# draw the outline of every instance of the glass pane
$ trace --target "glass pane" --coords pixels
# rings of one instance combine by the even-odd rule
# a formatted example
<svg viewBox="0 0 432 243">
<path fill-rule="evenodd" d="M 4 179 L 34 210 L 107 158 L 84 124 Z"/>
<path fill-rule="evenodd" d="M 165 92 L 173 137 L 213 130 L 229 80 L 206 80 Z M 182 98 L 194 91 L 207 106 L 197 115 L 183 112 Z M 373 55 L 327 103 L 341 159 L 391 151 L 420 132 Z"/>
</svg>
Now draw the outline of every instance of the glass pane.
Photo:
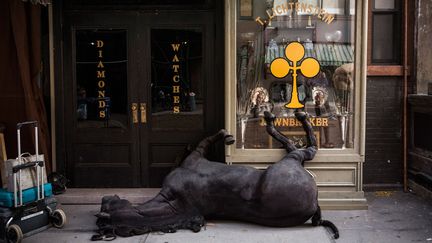
<svg viewBox="0 0 432 243">
<path fill-rule="evenodd" d="M 252 9 L 253 4 L 253 0 L 240 0 L 239 4 L 239 8 L 240 16 L 245 17 L 252 17 L 253 13 L 253 7 Z"/>
<path fill-rule="evenodd" d="M 395 9 L 395 0 L 375 0 L 374 3 L 374 9 L 387 9 L 385 10 Z"/>
<path fill-rule="evenodd" d="M 264 111 L 270 111 L 276 115 L 276 125 L 278 129 L 296 143 L 298 147 L 304 146 L 306 142 L 303 130 L 300 123 L 295 119 L 294 113 L 295 109 L 286 107 L 296 98 L 303 107 L 301 109 L 309 113 L 319 144 L 320 149 L 331 148 L 352 148 L 354 140 L 354 77 L 354 45 L 355 15 L 349 15 L 345 18 L 336 18 L 325 8 L 321 8 L 320 1 L 313 5 L 309 0 L 306 8 L 295 4 L 291 5 L 286 1 L 261 1 L 254 1 L 254 13 L 257 17 L 251 20 L 241 18 L 237 20 L 237 81 L 237 147 L 245 149 L 260 149 L 279 148 L 280 144 L 272 139 L 266 132 L 263 117 Z M 297 71 L 298 76 L 294 79 L 292 68 L 295 62 L 286 56 L 285 51 L 289 44 L 299 42 L 305 54 L 296 64 L 300 67 L 306 58 L 314 58 L 320 63 L 316 67 L 315 75 L 303 75 L 304 67 Z M 273 61 L 278 58 L 282 58 L 287 64 L 283 69 L 284 75 L 272 74 L 271 68 Z M 339 1 L 333 1 L 337 8 L 345 8 L 341 1 L 339 6 Z M 293 88 L 293 84 L 297 86 L 297 92 Z"/>
<path fill-rule="evenodd" d="M 373 21 L 373 44 L 372 48 L 373 58 L 373 62 L 386 62 L 390 63 L 395 61 L 394 59 L 395 55 L 394 50 L 394 32 L 393 34 L 394 26 L 394 15 L 390 14 L 374 14 Z"/>
<path fill-rule="evenodd" d="M 355 10 L 356 6 L 355 0 L 351 0 L 349 1 L 350 7 L 350 15 L 354 15 L 355 14 Z"/>
<path fill-rule="evenodd" d="M 322 0 L 322 8 L 326 10 L 326 12 L 333 14 L 344 15 L 345 13 L 345 0 Z"/>
<path fill-rule="evenodd" d="M 127 113 L 127 30 L 99 30 L 77 30 L 75 38 L 76 42 L 76 70 L 77 104 L 77 126 L 80 128 L 102 128 L 106 127 L 117 128 L 126 128 L 128 122 Z"/>
<path fill-rule="evenodd" d="M 202 45 L 202 33 L 198 30 L 153 29 L 151 32 L 151 60 L 152 120 L 152 129 L 167 129 L 194 130 L 203 128 L 204 91 L 204 85 L 202 69 L 203 68 Z"/>
</svg>

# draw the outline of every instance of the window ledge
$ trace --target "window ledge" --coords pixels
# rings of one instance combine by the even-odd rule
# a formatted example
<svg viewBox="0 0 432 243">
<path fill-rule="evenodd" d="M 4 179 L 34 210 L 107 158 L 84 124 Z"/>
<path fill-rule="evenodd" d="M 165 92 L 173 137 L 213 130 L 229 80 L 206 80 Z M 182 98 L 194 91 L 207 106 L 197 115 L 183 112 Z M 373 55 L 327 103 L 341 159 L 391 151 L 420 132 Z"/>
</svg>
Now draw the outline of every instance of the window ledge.
<svg viewBox="0 0 432 243">
<path fill-rule="evenodd" d="M 403 76 L 404 74 L 403 70 L 403 66 L 399 65 L 368 65 L 367 68 L 367 76 Z M 410 68 L 408 65 L 408 75 L 410 75 Z"/>
<path fill-rule="evenodd" d="M 277 150 L 257 151 L 252 150 L 245 153 L 236 153 L 232 155 L 226 157 L 226 162 L 230 164 L 232 163 L 247 164 L 262 164 L 273 163 L 278 161 L 282 159 L 287 153 L 283 150 Z M 352 150 L 347 151 L 318 151 L 318 153 L 312 161 L 309 161 L 309 163 L 318 162 L 328 162 L 332 163 L 345 162 L 363 162 L 364 160 L 360 154 L 356 153 Z M 271 153 L 270 151 L 275 151 Z M 329 152 L 334 152 L 330 154 Z"/>
</svg>

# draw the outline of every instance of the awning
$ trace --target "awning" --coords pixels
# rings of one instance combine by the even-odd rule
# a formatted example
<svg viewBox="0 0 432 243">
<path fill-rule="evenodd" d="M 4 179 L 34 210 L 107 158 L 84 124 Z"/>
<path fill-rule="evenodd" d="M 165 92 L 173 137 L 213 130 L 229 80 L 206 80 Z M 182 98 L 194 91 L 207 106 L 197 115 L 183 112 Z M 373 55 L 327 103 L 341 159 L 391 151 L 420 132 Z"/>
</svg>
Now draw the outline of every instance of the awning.
<svg viewBox="0 0 432 243">
<path fill-rule="evenodd" d="M 354 60 L 354 50 L 351 45 L 343 44 L 314 44 L 315 57 L 319 62 L 322 66 L 339 66 L 346 63 L 352 63 Z"/>
<path fill-rule="evenodd" d="M 321 66 L 340 66 L 346 63 L 354 63 L 354 48 L 349 44 L 334 44 L 314 43 L 312 49 L 305 49 L 305 57 L 311 57 L 316 58 L 319 62 Z M 273 45 L 273 47 L 266 47 L 265 63 L 270 63 L 276 58 L 280 57 L 284 57 L 284 45 L 277 45 L 277 47 Z"/>
</svg>

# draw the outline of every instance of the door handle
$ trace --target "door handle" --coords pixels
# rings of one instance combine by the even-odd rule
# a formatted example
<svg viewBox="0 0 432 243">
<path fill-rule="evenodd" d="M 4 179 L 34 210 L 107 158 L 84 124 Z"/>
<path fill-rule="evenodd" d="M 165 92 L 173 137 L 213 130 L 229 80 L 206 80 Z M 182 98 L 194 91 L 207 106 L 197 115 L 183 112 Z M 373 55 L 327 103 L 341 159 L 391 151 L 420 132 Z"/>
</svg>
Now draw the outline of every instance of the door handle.
<svg viewBox="0 0 432 243">
<path fill-rule="evenodd" d="M 147 123 L 147 116 L 146 103 L 140 103 L 140 109 L 141 123 Z"/>
<path fill-rule="evenodd" d="M 136 103 L 132 103 L 131 108 L 132 113 L 132 117 L 133 123 L 138 123 L 138 104 Z"/>
</svg>

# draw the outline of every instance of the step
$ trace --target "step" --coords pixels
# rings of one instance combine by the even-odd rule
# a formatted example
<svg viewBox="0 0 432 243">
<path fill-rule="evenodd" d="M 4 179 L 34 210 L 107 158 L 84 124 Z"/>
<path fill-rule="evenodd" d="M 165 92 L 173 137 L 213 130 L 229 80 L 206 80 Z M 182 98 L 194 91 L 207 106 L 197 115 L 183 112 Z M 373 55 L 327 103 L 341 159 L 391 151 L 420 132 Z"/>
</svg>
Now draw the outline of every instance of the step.
<svg viewBox="0 0 432 243">
<path fill-rule="evenodd" d="M 83 205 L 88 205 L 95 204 L 99 205 L 103 196 L 112 195 L 117 195 L 121 198 L 127 199 L 134 204 L 141 204 L 147 201 L 155 196 L 160 190 L 160 188 L 68 188 L 65 193 L 55 196 L 61 204 L 68 205 L 72 205 L 76 204 Z"/>
<path fill-rule="evenodd" d="M 121 198 L 129 200 L 133 204 L 141 204 L 156 196 L 160 189 L 161 188 L 69 188 L 64 194 L 56 195 L 56 197 L 61 204 L 66 205 L 99 205 L 103 196 L 112 195 L 117 195 Z M 367 201 L 362 197 L 343 198 L 337 197 L 331 194 L 321 193 L 319 200 L 320 207 L 324 210 L 363 210 L 367 209 Z"/>
</svg>

